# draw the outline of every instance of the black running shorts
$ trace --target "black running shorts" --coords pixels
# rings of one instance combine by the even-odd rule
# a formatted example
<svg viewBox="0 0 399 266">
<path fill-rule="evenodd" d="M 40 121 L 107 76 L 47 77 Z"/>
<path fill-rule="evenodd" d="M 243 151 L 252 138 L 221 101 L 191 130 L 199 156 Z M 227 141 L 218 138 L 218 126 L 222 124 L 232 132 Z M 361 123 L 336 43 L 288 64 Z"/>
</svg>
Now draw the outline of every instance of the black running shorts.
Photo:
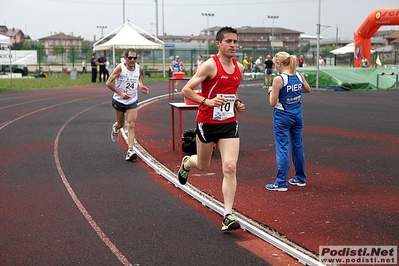
<svg viewBox="0 0 399 266">
<path fill-rule="evenodd" d="M 114 99 L 112 99 L 112 105 L 115 110 L 125 113 L 128 110 L 137 108 L 138 103 L 137 101 L 132 104 L 128 105 L 126 105 L 117 101 Z"/>
<path fill-rule="evenodd" d="M 233 138 L 237 138 L 239 137 L 238 130 L 238 121 L 234 121 L 236 122 L 232 122 L 223 124 L 209 124 L 197 123 L 196 132 L 201 142 L 205 143 L 209 143 L 212 142 L 217 143 L 220 139 Z"/>
</svg>

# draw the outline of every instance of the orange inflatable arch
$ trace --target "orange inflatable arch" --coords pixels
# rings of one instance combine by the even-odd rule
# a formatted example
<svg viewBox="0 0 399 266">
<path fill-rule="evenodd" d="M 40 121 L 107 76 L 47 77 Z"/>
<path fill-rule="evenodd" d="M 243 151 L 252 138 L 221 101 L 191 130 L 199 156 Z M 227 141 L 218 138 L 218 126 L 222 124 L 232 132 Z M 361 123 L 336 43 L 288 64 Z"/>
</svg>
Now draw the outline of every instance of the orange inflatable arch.
<svg viewBox="0 0 399 266">
<path fill-rule="evenodd" d="M 384 25 L 399 25 L 399 9 L 397 8 L 395 9 L 381 9 L 373 11 L 365 20 L 357 30 L 354 37 L 355 50 L 354 55 L 354 67 L 361 67 L 361 61 L 364 55 L 370 63 L 370 58 L 371 38 L 380 27 Z"/>
</svg>

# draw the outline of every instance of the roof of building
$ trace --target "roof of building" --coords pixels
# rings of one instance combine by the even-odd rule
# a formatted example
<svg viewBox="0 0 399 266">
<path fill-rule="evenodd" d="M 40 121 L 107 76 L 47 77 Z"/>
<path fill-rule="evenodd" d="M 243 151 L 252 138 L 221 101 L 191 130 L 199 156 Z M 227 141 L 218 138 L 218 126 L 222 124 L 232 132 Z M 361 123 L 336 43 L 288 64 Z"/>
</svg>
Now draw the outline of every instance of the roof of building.
<svg viewBox="0 0 399 266">
<path fill-rule="evenodd" d="M 45 37 L 38 39 L 42 41 L 45 40 L 58 40 L 62 39 L 67 40 L 82 40 L 84 39 L 79 36 L 77 37 L 72 35 L 68 35 L 62 32 L 58 33 L 55 32 L 53 35 L 50 35 L 46 37 Z"/>
<path fill-rule="evenodd" d="M 238 33 L 258 33 L 258 34 L 263 32 L 267 33 L 271 33 L 274 31 L 275 34 L 289 34 L 291 33 L 296 34 L 300 34 L 304 32 L 278 27 L 255 27 L 245 26 L 237 29 Z"/>
<path fill-rule="evenodd" d="M 24 34 L 20 29 L 14 28 L 10 29 L 3 25 L 1 26 L 0 27 L 0 34 L 10 37 L 13 37 L 17 35 L 17 33 L 21 32 L 23 36 Z"/>
</svg>

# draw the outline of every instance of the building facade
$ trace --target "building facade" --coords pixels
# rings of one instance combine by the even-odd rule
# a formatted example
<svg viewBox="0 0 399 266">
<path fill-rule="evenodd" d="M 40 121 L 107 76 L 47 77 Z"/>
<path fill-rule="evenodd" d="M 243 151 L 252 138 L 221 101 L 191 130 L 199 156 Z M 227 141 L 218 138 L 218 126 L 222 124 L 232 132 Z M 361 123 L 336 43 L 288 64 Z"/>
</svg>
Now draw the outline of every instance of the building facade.
<svg viewBox="0 0 399 266">
<path fill-rule="evenodd" d="M 15 28 L 8 29 L 5 25 L 0 25 L 0 34 L 3 35 L 10 37 L 11 43 L 11 49 L 16 50 L 17 50 L 21 49 L 25 40 L 29 40 L 30 42 L 30 37 L 22 32 L 22 30 Z"/>
<path fill-rule="evenodd" d="M 54 34 L 51 33 L 51 35 L 43 38 L 39 38 L 39 42 L 43 45 L 46 55 L 50 55 L 54 51 L 55 47 L 59 46 L 63 46 L 66 50 L 68 50 L 73 47 L 76 51 L 81 51 L 83 38 L 73 36 L 73 34 L 68 35 L 62 32 L 56 33 L 58 32 L 54 32 Z"/>
</svg>

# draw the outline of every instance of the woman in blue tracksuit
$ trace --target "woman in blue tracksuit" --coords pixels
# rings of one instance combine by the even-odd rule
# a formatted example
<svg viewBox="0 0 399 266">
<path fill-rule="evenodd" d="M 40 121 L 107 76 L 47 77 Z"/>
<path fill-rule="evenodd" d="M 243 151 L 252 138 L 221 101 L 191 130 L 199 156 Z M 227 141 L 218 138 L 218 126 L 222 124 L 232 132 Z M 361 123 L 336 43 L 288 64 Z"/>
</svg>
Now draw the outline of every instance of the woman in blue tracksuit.
<svg viewBox="0 0 399 266">
<path fill-rule="evenodd" d="M 264 187 L 268 190 L 279 191 L 287 191 L 287 177 L 290 165 L 290 146 L 296 175 L 288 181 L 291 185 L 306 186 L 305 161 L 302 134 L 303 125 L 302 106 L 301 100 L 303 92 L 310 92 L 311 88 L 301 73 L 296 72 L 296 67 L 297 61 L 296 57 L 285 52 L 278 52 L 273 59 L 274 64 L 279 74 L 273 81 L 272 88 L 268 90 L 270 104 L 274 109 L 273 114 L 274 130 L 274 134 L 276 149 L 276 163 L 278 170 L 275 182 Z"/>
</svg>

